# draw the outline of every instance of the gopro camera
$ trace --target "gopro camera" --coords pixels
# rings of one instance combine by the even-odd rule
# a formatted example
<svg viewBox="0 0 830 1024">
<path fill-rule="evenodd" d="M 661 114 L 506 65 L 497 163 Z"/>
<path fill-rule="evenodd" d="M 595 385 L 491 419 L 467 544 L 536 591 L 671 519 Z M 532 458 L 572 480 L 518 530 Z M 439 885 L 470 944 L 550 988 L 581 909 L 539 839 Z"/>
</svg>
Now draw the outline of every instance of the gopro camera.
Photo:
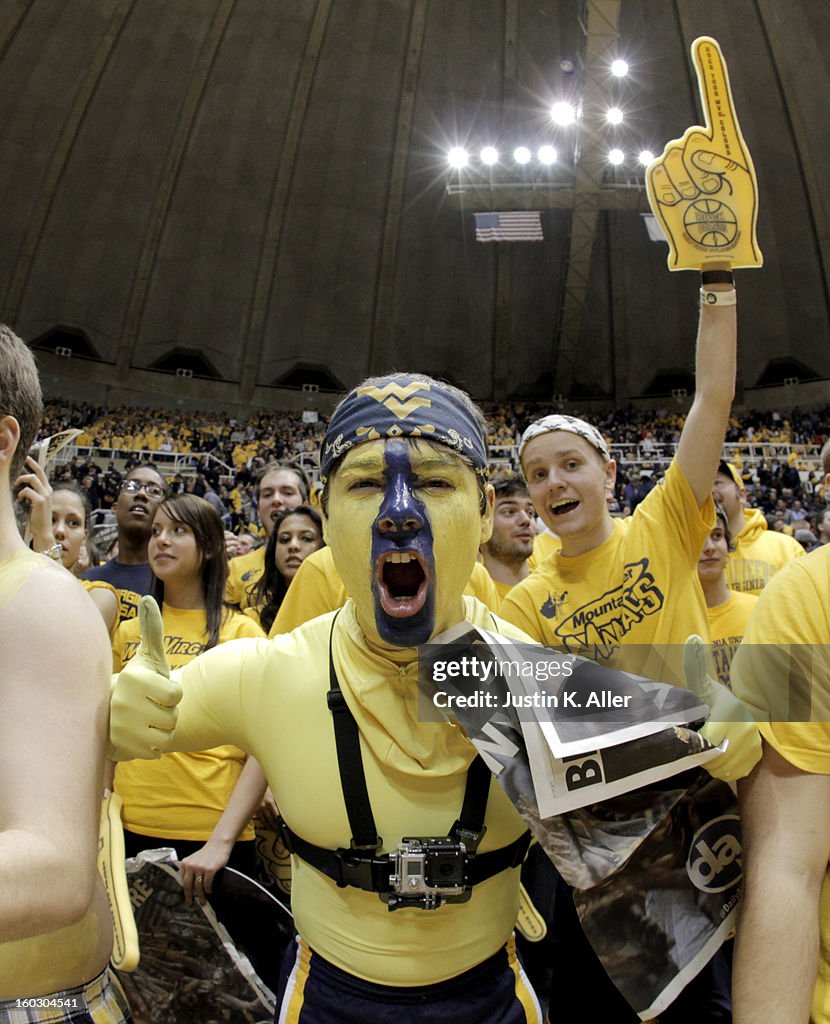
<svg viewBox="0 0 830 1024">
<path fill-rule="evenodd" d="M 448 837 L 429 838 L 421 837 L 404 838 L 389 855 L 392 871 L 390 878 L 391 892 L 381 894 L 390 911 L 411 905 L 424 909 L 436 909 L 446 902 L 459 903 L 469 901 L 473 889 L 465 884 L 467 857 L 465 845 Z"/>
</svg>

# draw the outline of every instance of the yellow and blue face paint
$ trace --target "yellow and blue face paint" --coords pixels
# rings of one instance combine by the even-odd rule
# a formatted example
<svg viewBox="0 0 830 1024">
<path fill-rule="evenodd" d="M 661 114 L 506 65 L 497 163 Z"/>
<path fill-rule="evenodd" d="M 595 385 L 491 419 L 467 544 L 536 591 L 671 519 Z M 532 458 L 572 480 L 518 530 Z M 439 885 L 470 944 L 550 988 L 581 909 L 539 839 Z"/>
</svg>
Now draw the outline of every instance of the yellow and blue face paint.
<svg viewBox="0 0 830 1024">
<path fill-rule="evenodd" d="M 326 535 L 336 566 L 355 605 L 360 624 L 369 637 L 377 636 L 383 644 L 398 647 L 415 647 L 463 618 L 461 596 L 470 576 L 482 538 L 489 534 L 492 508 L 480 509 L 480 493 L 475 471 L 445 446 L 424 440 L 400 439 L 367 441 L 347 452 L 330 482 Z"/>
</svg>

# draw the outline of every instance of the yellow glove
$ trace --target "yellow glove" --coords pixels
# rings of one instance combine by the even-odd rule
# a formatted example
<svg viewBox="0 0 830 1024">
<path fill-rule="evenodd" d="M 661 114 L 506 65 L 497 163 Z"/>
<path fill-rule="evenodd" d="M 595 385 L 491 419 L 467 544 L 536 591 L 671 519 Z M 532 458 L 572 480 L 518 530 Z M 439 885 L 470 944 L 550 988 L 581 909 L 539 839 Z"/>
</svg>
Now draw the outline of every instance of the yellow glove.
<svg viewBox="0 0 830 1024">
<path fill-rule="evenodd" d="M 727 739 L 726 753 L 704 764 L 707 770 L 713 777 L 726 781 L 736 780 L 749 774 L 761 757 L 761 738 L 756 724 L 745 704 L 728 689 L 710 676 L 707 670 L 707 646 L 701 638 L 693 635 L 688 638 L 684 647 L 684 671 L 686 687 L 710 707 L 710 713 L 707 722 L 698 732 L 716 747 Z"/>
<path fill-rule="evenodd" d="M 682 138 L 668 143 L 663 152 L 647 169 L 646 182 L 649 204 L 669 243 L 668 266 L 670 270 L 699 269 L 713 263 L 728 263 L 735 267 L 761 267 L 763 260 L 757 239 L 758 187 L 754 167 L 736 117 L 726 66 L 718 43 L 710 37 L 701 37 L 692 42 L 691 55 L 697 73 L 705 124 L 688 128 Z"/>
<path fill-rule="evenodd" d="M 178 704 L 183 693 L 177 680 L 171 679 L 164 646 L 161 614 L 157 604 L 151 597 L 145 596 L 139 602 L 138 614 L 141 632 L 139 650 L 119 674 L 112 689 L 110 708 L 110 745 L 107 755 L 114 760 L 127 760 L 135 758 L 151 759 L 160 756 L 171 742 L 178 716 Z"/>
</svg>

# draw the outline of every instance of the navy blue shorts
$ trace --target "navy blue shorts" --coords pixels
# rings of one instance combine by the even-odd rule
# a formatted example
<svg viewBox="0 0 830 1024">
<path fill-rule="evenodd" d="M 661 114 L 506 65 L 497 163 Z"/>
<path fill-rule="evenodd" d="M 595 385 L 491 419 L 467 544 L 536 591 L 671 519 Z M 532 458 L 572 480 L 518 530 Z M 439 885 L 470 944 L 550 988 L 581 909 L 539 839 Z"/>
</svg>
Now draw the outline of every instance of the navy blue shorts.
<svg viewBox="0 0 830 1024">
<path fill-rule="evenodd" d="M 518 961 L 512 939 L 506 947 L 477 966 L 447 981 L 425 986 L 402 987 L 373 984 L 342 971 L 312 951 L 299 937 L 286 953 L 274 1024 L 402 1024 L 437 1024 L 542 1024 L 542 1016 L 537 999 Z"/>
</svg>

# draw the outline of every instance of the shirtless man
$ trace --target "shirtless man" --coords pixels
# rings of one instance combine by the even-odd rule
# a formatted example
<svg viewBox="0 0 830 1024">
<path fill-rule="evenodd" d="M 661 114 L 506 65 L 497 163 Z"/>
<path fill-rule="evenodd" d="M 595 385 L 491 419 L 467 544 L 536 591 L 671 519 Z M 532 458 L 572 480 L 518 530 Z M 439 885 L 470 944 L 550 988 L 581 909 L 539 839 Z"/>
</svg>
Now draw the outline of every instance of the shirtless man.
<svg viewBox="0 0 830 1024">
<path fill-rule="evenodd" d="M 58 564 L 27 549 L 19 535 L 12 510 L 12 489 L 36 432 L 43 407 L 35 364 L 25 344 L 5 327 L 0 327 L 0 708 L 0 941 L 0 1020 L 24 1019 L 28 1022 L 70 1020 L 116 1024 L 130 1019 L 123 993 L 108 966 L 112 943 L 112 926 L 106 897 L 96 866 L 98 823 L 106 729 L 111 655 L 104 623 L 77 580 Z"/>
</svg>

